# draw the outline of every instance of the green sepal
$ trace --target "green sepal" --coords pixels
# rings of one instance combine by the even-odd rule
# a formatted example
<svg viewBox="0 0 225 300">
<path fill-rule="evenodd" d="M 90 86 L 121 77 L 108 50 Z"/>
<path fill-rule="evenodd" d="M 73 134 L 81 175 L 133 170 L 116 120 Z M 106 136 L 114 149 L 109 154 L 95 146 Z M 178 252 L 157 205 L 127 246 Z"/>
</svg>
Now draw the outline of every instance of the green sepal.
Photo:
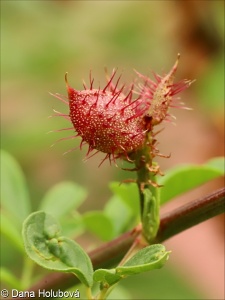
<svg viewBox="0 0 225 300">
<path fill-rule="evenodd" d="M 89 257 L 79 244 L 68 238 L 60 236 L 61 228 L 57 221 L 50 215 L 41 211 L 30 214 L 27 219 L 24 221 L 22 234 L 26 252 L 31 259 L 41 266 L 47 269 L 56 271 L 74 273 L 82 283 L 91 288 L 93 281 L 92 277 L 93 275 L 93 269 L 91 261 Z"/>
</svg>

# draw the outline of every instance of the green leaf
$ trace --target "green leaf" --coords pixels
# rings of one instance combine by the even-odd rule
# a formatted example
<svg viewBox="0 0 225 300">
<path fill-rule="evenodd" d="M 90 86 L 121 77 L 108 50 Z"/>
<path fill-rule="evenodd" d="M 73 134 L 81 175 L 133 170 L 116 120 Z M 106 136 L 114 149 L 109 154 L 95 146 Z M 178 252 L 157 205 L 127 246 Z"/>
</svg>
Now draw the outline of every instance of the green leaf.
<svg viewBox="0 0 225 300">
<path fill-rule="evenodd" d="M 107 215 L 103 214 L 105 213 L 101 211 L 92 211 L 84 214 L 83 215 L 83 221 L 86 228 L 86 229 L 95 234 L 102 240 L 105 241 L 111 240 L 114 236 L 115 235 L 114 228 L 112 222 Z"/>
<path fill-rule="evenodd" d="M 86 190 L 77 184 L 67 181 L 69 182 L 62 182 L 56 185 L 49 190 L 44 197 L 42 201 L 40 206 L 40 210 L 42 210 L 48 213 L 49 213 L 58 219 L 64 216 L 69 212 L 72 210 L 76 209 L 84 200 L 86 198 L 87 194 Z"/>
<path fill-rule="evenodd" d="M 28 215 L 30 212 L 30 204 L 29 199 L 28 192 L 24 176 L 20 166 L 14 158 L 10 154 L 3 150 L 1 150 L 1 181 L 2 179 L 1 188 L 1 199 L 3 208 L 7 211 L 12 215 L 13 219 L 17 224 L 21 225 L 23 221 Z"/>
<path fill-rule="evenodd" d="M 150 270 L 157 269 L 161 268 L 169 258 L 169 254 L 170 252 L 166 250 L 164 246 L 160 244 L 156 244 L 149 246 L 142 249 L 138 252 L 129 260 L 122 266 L 116 267 L 116 273 L 121 276 L 126 276 L 145 272 Z"/>
<path fill-rule="evenodd" d="M 139 204 L 139 197 L 138 188 L 136 184 L 134 183 L 125 184 L 121 184 L 118 182 L 111 182 L 109 186 L 110 190 L 116 195 L 120 197 L 132 211 L 135 216 L 139 217 L 139 213 L 140 209 Z"/>
<path fill-rule="evenodd" d="M 18 229 L 5 214 L 4 212 L 1 212 L 1 224 L 0 228 L 1 232 L 7 239 L 11 241 L 14 246 L 23 254 L 24 254 L 24 249 L 21 237 L 21 233 L 18 230 Z"/>
<path fill-rule="evenodd" d="M 83 217 L 76 211 L 74 212 L 73 212 L 71 216 L 65 216 L 60 219 L 60 221 L 62 228 L 62 232 L 64 236 L 70 237 L 74 239 L 74 237 L 79 235 L 83 233 L 85 230 L 83 222 Z"/>
<path fill-rule="evenodd" d="M 124 286 L 118 285 L 117 285 L 115 289 L 111 289 L 113 290 L 109 292 L 111 293 L 107 296 L 107 300 L 115 300 L 128 299 L 126 300 L 130 299 L 134 299 L 134 295 L 132 295 L 131 291 L 130 293 L 130 288 L 125 288 Z"/>
<path fill-rule="evenodd" d="M 202 165 L 189 165 L 179 166 L 168 171 L 164 177 L 159 178 L 158 183 L 164 185 L 160 190 L 160 202 L 161 204 L 165 203 L 175 197 L 207 182 L 208 181 L 224 175 L 224 158 L 217 158 L 207 162 L 206 164 Z"/>
<path fill-rule="evenodd" d="M 210 167 L 215 169 L 216 170 L 221 172 L 221 175 L 224 175 L 225 173 L 225 157 L 215 157 L 217 158 L 210 159 L 210 160 L 206 162 L 206 165 Z"/>
<path fill-rule="evenodd" d="M 130 228 L 133 224 L 135 220 L 135 218 L 132 213 L 130 208 L 124 202 L 121 198 L 115 195 L 113 195 L 106 204 L 104 208 L 104 212 L 112 222 L 114 228 L 115 234 L 115 236 L 117 236 Z"/>
<path fill-rule="evenodd" d="M 3 267 L 0 268 L 0 273 L 1 283 L 5 283 L 6 284 L 10 287 L 14 289 L 21 290 L 22 290 L 22 287 L 18 279 L 7 269 Z"/>
<path fill-rule="evenodd" d="M 205 72 L 198 80 L 197 96 L 199 100 L 200 106 L 201 111 L 206 111 L 212 119 L 215 115 L 220 120 L 221 117 L 221 123 L 222 121 L 224 109 L 224 88 L 223 90 L 224 84 L 224 57 L 222 53 L 219 55 L 212 61 L 209 72 Z M 217 14 L 217 19 L 219 19 L 218 16 Z M 223 30 L 224 32 L 224 25 Z M 223 34 L 225 33 L 220 32 Z"/>
<path fill-rule="evenodd" d="M 118 281 L 122 279 L 122 277 L 120 275 L 116 274 L 116 270 L 114 269 L 109 269 L 111 270 L 105 269 L 99 269 L 95 271 L 93 277 L 94 281 L 99 282 L 101 282 L 101 285 L 105 287 L 107 286 L 111 286 L 118 282 Z"/>
<path fill-rule="evenodd" d="M 31 214 L 24 222 L 23 227 L 23 238 L 25 246 L 25 249 L 29 257 L 42 267 L 51 270 L 74 273 L 84 285 L 91 287 L 92 283 L 93 268 L 89 256 L 84 251 L 79 244 L 74 241 L 60 235 L 60 227 L 56 220 L 50 215 L 44 212 L 40 211 Z"/>
</svg>

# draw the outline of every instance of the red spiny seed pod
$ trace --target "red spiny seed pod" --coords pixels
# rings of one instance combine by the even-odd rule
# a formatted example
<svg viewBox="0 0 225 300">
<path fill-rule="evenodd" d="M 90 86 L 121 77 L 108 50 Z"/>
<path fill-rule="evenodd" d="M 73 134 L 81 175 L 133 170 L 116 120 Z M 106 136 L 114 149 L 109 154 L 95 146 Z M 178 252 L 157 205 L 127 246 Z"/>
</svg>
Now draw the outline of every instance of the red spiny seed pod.
<svg viewBox="0 0 225 300">
<path fill-rule="evenodd" d="M 95 149 L 102 152 L 107 153 L 107 157 L 115 159 L 119 157 L 128 158 L 129 153 L 133 152 L 143 146 L 145 139 L 145 130 L 142 117 L 144 113 L 143 109 L 141 109 L 141 104 L 140 99 L 132 100 L 132 93 L 133 95 L 132 86 L 126 96 L 123 92 L 124 86 L 117 90 L 118 80 L 116 86 L 113 87 L 112 80 L 116 72 L 113 73 L 104 89 L 93 89 L 93 80 L 90 79 L 91 84 L 89 89 L 85 88 L 84 90 L 79 91 L 72 88 L 67 84 L 69 103 L 70 112 L 69 116 L 78 135 L 82 138 L 82 142 L 85 142 L 89 144 L 89 149 L 87 155 L 89 155 L 91 151 Z"/>
<path fill-rule="evenodd" d="M 178 54 L 177 60 L 172 68 L 168 74 L 163 77 L 156 74 L 155 75 L 156 82 L 155 82 L 148 78 L 137 72 L 136 72 L 144 81 L 144 85 L 140 89 L 139 93 L 141 97 L 143 102 L 147 104 L 148 108 L 146 114 L 151 120 L 151 124 L 152 126 L 156 125 L 160 123 L 164 120 L 166 120 L 169 115 L 168 111 L 170 107 L 187 108 L 180 105 L 176 105 L 175 102 L 174 96 L 178 93 L 184 90 L 193 82 L 189 80 L 183 80 L 177 83 L 174 83 L 174 76 L 177 69 L 180 56 L 180 54 Z"/>
<path fill-rule="evenodd" d="M 169 73 L 163 77 L 155 74 L 156 82 L 137 72 L 138 76 L 144 80 L 144 84 L 135 85 L 139 89 L 135 92 L 137 98 L 133 99 L 134 89 L 133 91 L 134 83 L 129 87 L 125 88 L 125 85 L 118 88 L 120 76 L 115 85 L 112 82 L 116 74 L 115 70 L 103 89 L 97 89 L 93 88 L 94 79 L 92 79 L 90 73 L 90 86 L 88 89 L 85 84 L 83 90 L 77 90 L 69 86 L 67 79 L 67 73 L 65 78 L 67 87 L 69 104 L 69 115 L 62 114 L 57 112 L 57 115 L 64 117 L 72 122 L 74 128 L 65 128 L 68 129 L 74 129 L 78 133 L 75 137 L 80 136 L 81 140 L 80 149 L 84 143 L 89 145 L 87 155 L 87 159 L 98 152 L 103 152 L 107 154 L 103 161 L 108 158 L 110 162 L 120 158 L 129 160 L 130 155 L 146 145 L 153 147 L 152 143 L 145 143 L 148 138 L 148 132 L 153 130 L 154 126 L 157 125 L 170 116 L 168 111 L 170 107 L 186 108 L 179 105 L 175 105 L 174 95 L 189 87 L 192 81 L 184 80 L 174 84 L 174 75 L 177 69 L 179 57 L 179 53 L 177 60 Z M 64 102 L 66 101 L 56 94 L 55 96 Z M 94 154 L 90 155 L 93 150 L 97 150 Z M 126 94 L 123 90 L 127 90 Z"/>
</svg>

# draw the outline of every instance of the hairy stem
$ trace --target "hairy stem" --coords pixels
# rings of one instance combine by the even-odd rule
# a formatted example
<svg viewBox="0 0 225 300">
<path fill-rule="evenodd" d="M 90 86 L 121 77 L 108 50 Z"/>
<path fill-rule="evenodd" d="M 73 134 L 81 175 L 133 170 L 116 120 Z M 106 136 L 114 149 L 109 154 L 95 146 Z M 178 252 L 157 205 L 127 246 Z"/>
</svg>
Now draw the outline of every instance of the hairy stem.
<svg viewBox="0 0 225 300">
<path fill-rule="evenodd" d="M 156 243 L 162 242 L 172 237 L 181 232 L 209 219 L 225 212 L 225 188 L 221 188 L 213 193 L 182 206 L 169 213 L 162 216 L 158 233 L 153 242 Z M 89 255 L 93 263 L 94 269 L 100 268 L 106 268 L 114 265 L 119 262 L 124 255 L 129 249 L 139 234 L 140 231 L 132 230 L 109 242 L 104 244 L 98 248 L 90 252 Z M 78 279 L 73 274 L 53 273 L 48 275 L 36 284 L 30 288 L 30 291 L 38 292 L 39 289 L 52 290 L 64 290 L 79 283 Z"/>
</svg>

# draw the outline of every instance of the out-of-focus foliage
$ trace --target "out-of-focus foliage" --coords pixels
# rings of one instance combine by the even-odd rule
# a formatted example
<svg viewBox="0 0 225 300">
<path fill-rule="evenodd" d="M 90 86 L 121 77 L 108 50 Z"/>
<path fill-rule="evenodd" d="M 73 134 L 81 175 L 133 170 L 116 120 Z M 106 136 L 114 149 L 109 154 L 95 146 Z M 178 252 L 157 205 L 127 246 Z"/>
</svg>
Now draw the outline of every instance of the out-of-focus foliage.
<svg viewBox="0 0 225 300">
<path fill-rule="evenodd" d="M 198 102 L 205 103 L 212 99 L 209 105 L 215 108 L 214 116 L 220 114 L 223 101 L 223 80 L 222 63 L 218 63 L 223 57 L 220 48 L 214 46 L 214 53 L 203 55 L 195 49 L 189 49 L 191 42 L 185 46 L 183 42 L 179 24 L 184 9 L 183 4 L 176 1 L 35 1 L 1 1 L 1 45 L 2 64 L 1 68 L 2 92 L 2 147 L 17 157 L 28 175 L 32 198 L 36 202 L 51 185 L 62 180 L 74 180 L 91 188 L 97 197 L 102 200 L 107 188 L 97 189 L 93 188 L 100 180 L 94 181 L 92 174 L 92 162 L 96 168 L 99 163 L 101 155 L 89 161 L 84 165 L 81 158 L 85 156 L 85 152 L 75 151 L 64 156 L 61 154 L 79 145 L 79 140 L 69 140 L 56 144 L 53 148 L 49 147 L 59 138 L 74 135 L 69 131 L 47 134 L 51 130 L 64 128 L 71 126 L 66 120 L 59 118 L 48 119 L 48 115 L 53 115 L 52 108 L 68 113 L 68 108 L 48 94 L 48 92 L 57 92 L 65 94 L 64 74 L 68 70 L 70 84 L 78 89 L 82 87 L 82 79 L 88 80 L 89 72 L 91 68 L 97 86 L 105 84 L 104 66 L 110 71 L 114 67 L 118 67 L 123 73 L 124 81 L 128 82 L 134 77 L 133 68 L 137 69 L 145 74 L 149 74 L 153 70 L 159 74 L 166 72 L 178 53 L 181 52 L 181 59 L 178 74 L 178 79 L 184 77 L 197 80 L 188 93 L 195 91 L 200 95 L 198 100 L 194 94 L 189 98 L 188 106 L 196 106 Z M 195 5 L 192 10 L 196 15 L 196 20 L 200 12 L 203 20 L 207 20 L 206 32 L 214 30 L 214 45 L 217 38 L 222 44 L 223 32 L 222 21 L 223 17 L 220 0 L 212 3 L 202 1 L 202 4 Z M 106 163 L 98 171 L 103 187 L 107 180 L 106 172 L 109 174 L 114 172 L 116 177 L 121 176 Z M 193 19 L 190 24 L 183 24 L 182 31 L 184 37 L 194 30 Z M 186 37 L 186 44 L 192 38 Z M 194 56 L 201 56 L 196 62 Z M 74 161 L 79 172 L 75 171 Z M 209 94 L 207 89 L 214 90 Z M 215 97 L 212 95 L 216 89 Z M 206 103 L 203 108 L 208 108 Z M 192 98 L 196 99 L 190 102 Z"/>
<path fill-rule="evenodd" d="M 8 188 L 3 190 L 2 194 L 1 227 L 1 233 L 8 241 L 18 254 L 19 260 L 22 253 L 23 261 L 27 261 L 21 241 L 21 228 L 23 232 L 24 246 L 29 257 L 42 267 L 63 272 L 73 272 L 86 286 L 92 286 L 92 265 L 87 255 L 81 247 L 67 236 L 74 237 L 80 235 L 86 230 L 94 234 L 101 240 L 111 240 L 137 224 L 139 216 L 139 211 L 137 207 L 138 198 L 136 194 L 137 188 L 135 184 L 120 185 L 115 182 L 111 183 L 110 187 L 114 194 L 109 200 L 102 211 L 93 211 L 87 212 L 82 215 L 77 210 L 86 197 L 86 190 L 77 184 L 70 182 L 62 182 L 51 188 L 42 199 L 39 206 L 40 211 L 30 214 L 23 223 L 23 230 L 20 222 L 16 222 L 16 217 L 24 214 L 24 207 L 32 207 L 28 195 L 28 189 L 24 175 L 15 159 L 5 151 L 1 151 L 1 175 L 7 174 L 3 185 Z M 223 159 L 216 158 L 201 166 L 190 166 L 170 171 L 164 180 L 167 192 L 167 199 L 161 193 L 163 202 L 170 200 L 179 193 L 187 191 L 213 178 L 223 175 Z M 124 275 L 132 275 L 159 268 L 166 262 L 169 254 L 162 245 L 154 245 L 143 249 L 123 266 L 110 270 L 97 270 L 93 279 L 112 285 L 121 280 Z M 3 267 L 1 271 L 3 283 L 12 288 L 27 289 L 29 282 L 33 283 L 32 272 L 32 265 L 28 267 L 30 279 L 25 282 L 16 278 L 15 274 L 6 268 L 7 263 L 7 252 L 2 253 Z M 176 184 L 179 179 L 179 173 L 181 178 L 185 177 L 187 184 L 182 191 L 180 184 Z M 25 262 L 22 272 L 22 279 L 27 271 L 27 265 Z M 18 206 L 12 205 L 18 198 L 23 205 Z M 199 172 L 203 173 L 202 180 L 199 182 Z M 15 187 L 19 194 L 7 192 L 14 191 Z M 61 220 L 62 229 L 56 220 Z M 136 202 L 128 200 L 135 198 Z"/>
<path fill-rule="evenodd" d="M 86 163 L 81 162 L 86 152 L 74 151 L 62 157 L 62 153 L 79 145 L 79 140 L 72 139 L 58 143 L 53 147 L 49 147 L 58 139 L 73 135 L 70 131 L 45 134 L 52 130 L 71 127 L 65 119 L 47 117 L 53 114 L 52 108 L 67 113 L 67 107 L 48 94 L 49 92 L 65 94 L 64 74 L 68 70 L 70 84 L 77 89 L 82 88 L 82 78 L 87 82 L 90 68 L 95 78 L 96 87 L 105 85 L 104 65 L 110 72 L 113 67 L 118 67 L 123 73 L 124 81 L 129 82 L 133 77 L 133 67 L 145 74 L 150 74 L 152 70 L 160 74 L 166 72 L 176 56 L 181 51 L 181 59 L 177 78 L 198 79 L 187 93 L 188 106 L 194 107 L 195 116 L 202 124 L 203 137 L 207 132 L 212 132 L 213 142 L 209 139 L 204 151 L 214 145 L 213 156 L 221 155 L 221 133 L 223 126 L 224 76 L 223 64 L 224 10 L 224 1 L 1 1 L 1 146 L 17 159 L 28 182 L 31 203 L 27 204 L 27 200 L 12 201 L 8 199 L 8 211 L 3 210 L 4 216 L 2 220 L 5 230 L 5 235 L 1 240 L 1 259 L 17 276 L 21 272 L 23 252 L 19 239 L 20 227 L 15 228 L 15 224 L 21 223 L 20 218 L 30 212 L 30 205 L 34 211 L 40 207 L 40 201 L 49 189 L 62 181 L 76 182 L 80 186 L 87 188 L 89 195 L 86 202 L 82 204 L 81 210 L 102 209 L 103 203 L 110 195 L 107 184 L 109 180 L 121 180 L 135 175 L 120 171 L 106 163 L 97 169 L 101 156 L 91 159 Z M 152 276 L 152 297 L 165 298 L 169 295 L 174 299 L 181 299 L 184 295 L 191 299 L 195 297 L 179 280 L 174 274 L 168 274 L 163 270 L 165 275 L 163 288 L 158 289 L 156 277 Z M 61 220 L 65 225 L 63 231 L 69 234 L 80 234 L 84 229 L 80 213 L 74 211 Z M 120 212 L 127 211 L 123 220 L 119 219 L 112 231 L 114 236 L 128 227 L 127 222 L 131 213 L 123 201 Z M 103 208 L 109 222 L 118 216 L 115 212 L 118 200 L 117 194 L 114 199 Z M 140 294 L 133 290 L 133 279 L 129 280 L 132 296 L 142 298 L 146 295 L 144 287 L 148 281 L 148 276 L 139 277 Z M 164 146 L 163 153 L 170 152 L 172 146 L 182 147 L 182 142 L 169 137 L 168 142 Z M 21 199 L 21 193 L 17 188 L 19 170 L 9 196 L 16 192 Z M 178 124 L 182 124 L 182 113 L 177 110 Z M 193 123 L 193 114 L 185 111 L 190 117 L 188 125 Z M 3 272 L 8 279 L 15 284 L 16 279 Z M 190 157 L 188 162 L 196 162 L 195 157 Z M 18 205 L 23 210 L 18 217 Z M 191 139 L 189 144 L 191 148 L 195 147 Z M 181 132 L 180 137 L 189 138 Z M 10 177 L 5 173 L 4 181 Z M 174 295 L 174 284 L 178 293 Z M 112 208 L 113 214 L 108 213 Z M 171 126 L 169 136 L 173 130 Z"/>
</svg>

